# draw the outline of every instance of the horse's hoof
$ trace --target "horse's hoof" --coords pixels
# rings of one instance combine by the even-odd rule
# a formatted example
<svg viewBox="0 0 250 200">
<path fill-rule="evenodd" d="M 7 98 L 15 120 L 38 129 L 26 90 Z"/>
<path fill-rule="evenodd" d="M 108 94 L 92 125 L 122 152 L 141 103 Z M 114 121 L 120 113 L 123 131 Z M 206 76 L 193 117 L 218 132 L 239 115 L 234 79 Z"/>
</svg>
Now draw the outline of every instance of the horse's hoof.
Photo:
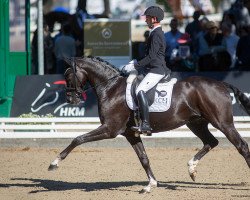
<svg viewBox="0 0 250 200">
<path fill-rule="evenodd" d="M 150 193 L 150 190 L 143 188 L 139 193 L 139 194 L 143 194 Z"/>
<path fill-rule="evenodd" d="M 51 163 L 48 169 L 48 171 L 53 171 L 57 169 L 58 169 L 58 165 L 53 165 Z"/>
<path fill-rule="evenodd" d="M 190 174 L 191 179 L 195 182 L 195 177 L 196 179 L 197 172 L 196 171 Z"/>
<path fill-rule="evenodd" d="M 139 193 L 142 194 L 150 193 L 151 192 L 151 188 L 154 187 L 158 186 L 157 185 L 157 182 L 155 186 L 151 185 L 149 185 L 143 188 Z"/>
</svg>

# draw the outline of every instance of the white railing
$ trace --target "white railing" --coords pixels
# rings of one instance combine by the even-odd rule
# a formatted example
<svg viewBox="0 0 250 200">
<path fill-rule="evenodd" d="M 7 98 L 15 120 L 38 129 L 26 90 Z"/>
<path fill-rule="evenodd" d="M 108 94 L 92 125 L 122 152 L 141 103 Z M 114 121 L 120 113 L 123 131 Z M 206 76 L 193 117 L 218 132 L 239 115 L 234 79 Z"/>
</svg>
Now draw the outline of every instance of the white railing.
<svg viewBox="0 0 250 200">
<path fill-rule="evenodd" d="M 0 138 L 73 138 L 77 136 L 88 132 L 95 129 L 101 125 L 99 118 L 95 117 L 87 118 L 86 116 L 82 118 L 0 118 Z M 195 137 L 195 135 L 185 126 L 180 127 L 180 128 L 170 131 L 153 134 L 153 137 Z M 238 130 L 242 137 L 250 137 L 250 117 L 234 117 L 235 125 L 236 129 Z M 215 137 L 226 137 L 222 133 L 210 125 L 209 124 L 209 128 Z"/>
<path fill-rule="evenodd" d="M 100 122 L 99 118 L 93 117 L 89 118 L 0 118 L 0 138 L 67 138 L 76 137 L 76 136 L 90 131 L 100 126 Z"/>
</svg>

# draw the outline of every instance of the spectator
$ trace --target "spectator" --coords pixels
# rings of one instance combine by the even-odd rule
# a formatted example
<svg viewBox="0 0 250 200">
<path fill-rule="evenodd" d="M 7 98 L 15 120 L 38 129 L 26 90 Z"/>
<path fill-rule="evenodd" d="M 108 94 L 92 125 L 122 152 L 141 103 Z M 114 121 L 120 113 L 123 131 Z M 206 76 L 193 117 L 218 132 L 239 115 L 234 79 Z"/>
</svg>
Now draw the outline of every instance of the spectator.
<svg viewBox="0 0 250 200">
<path fill-rule="evenodd" d="M 83 25 L 85 20 L 88 19 L 95 19 L 95 16 L 88 13 L 86 8 L 87 6 L 87 0 L 78 0 L 78 2 L 75 15 L 73 15 L 72 23 L 71 26 L 73 30 L 73 34 L 76 41 L 76 54 L 77 56 L 81 56 L 83 55 L 84 45 L 84 33 L 83 29 L 84 27 Z"/>
<path fill-rule="evenodd" d="M 233 25 L 231 23 L 227 22 L 223 22 L 221 25 L 221 27 L 222 33 L 226 43 L 226 48 L 229 54 L 230 54 L 231 60 L 232 65 L 231 63 L 230 69 L 231 69 L 235 66 L 236 58 L 236 48 L 239 40 L 239 36 L 236 35 L 233 31 L 232 27 Z"/>
<path fill-rule="evenodd" d="M 200 48 L 199 47 L 199 42 L 200 38 L 202 38 L 203 37 L 205 33 L 207 33 L 206 25 L 209 20 L 205 17 L 204 17 L 200 20 L 199 21 L 200 25 L 200 29 L 201 29 L 197 34 L 195 39 L 192 39 L 195 41 L 192 41 L 193 47 L 192 45 L 193 51 L 193 56 L 195 60 L 194 61 L 196 66 L 197 66 Z"/>
<path fill-rule="evenodd" d="M 50 74 L 54 72 L 55 70 L 54 68 L 55 64 L 54 59 L 55 61 L 54 54 L 53 50 L 54 48 L 54 44 L 53 40 L 49 31 L 49 28 L 46 22 L 47 21 L 44 21 L 43 26 L 44 52 L 44 73 L 46 74 Z M 34 33 L 34 34 L 31 45 L 32 52 L 31 63 L 31 74 L 38 74 L 38 43 L 37 36 L 38 38 L 37 30 L 37 28 Z"/>
<path fill-rule="evenodd" d="M 197 39 L 201 36 L 203 36 L 206 32 L 207 34 L 207 29 L 206 25 L 207 27 L 207 22 L 209 22 L 208 18 L 207 17 L 203 17 L 200 21 L 199 19 L 200 26 L 200 30 L 197 34 L 196 40 Z"/>
<path fill-rule="evenodd" d="M 176 40 L 179 44 L 178 51 L 176 55 L 176 56 L 171 58 L 171 62 L 173 67 L 172 71 L 195 71 L 195 65 L 193 57 L 192 48 L 191 42 L 192 42 L 190 37 L 188 33 L 186 33 L 182 35 L 180 39 Z"/>
<path fill-rule="evenodd" d="M 249 27 L 245 26 L 240 29 L 240 33 L 241 33 L 240 37 L 236 50 L 237 62 L 236 66 L 239 70 L 243 70 L 248 71 L 250 70 L 250 58 L 249 54 L 250 50 L 250 36 Z"/>
<path fill-rule="evenodd" d="M 51 33 L 49 32 L 49 28 L 47 25 L 44 31 L 44 73 L 47 74 L 51 74 L 55 73 L 55 62 L 54 48 L 54 42 L 52 36 L 51 38 Z"/>
<path fill-rule="evenodd" d="M 238 34 L 240 38 L 247 35 L 250 31 L 250 26 L 241 26 L 239 29 Z"/>
<path fill-rule="evenodd" d="M 183 34 L 178 29 L 178 20 L 175 18 L 173 18 L 170 22 L 170 31 L 169 31 L 164 34 L 166 43 L 166 54 L 165 52 L 167 67 L 168 65 L 171 69 L 170 63 L 171 54 L 176 52 L 179 45 L 177 41 Z"/>
<path fill-rule="evenodd" d="M 221 24 L 225 22 L 233 24 L 232 25 L 232 33 L 236 33 L 236 23 L 235 16 L 230 11 L 226 11 L 225 13 L 224 11 L 223 17 L 221 23 Z"/>
<path fill-rule="evenodd" d="M 248 4 L 247 1 L 240 0 L 236 0 L 234 4 L 233 4 L 229 10 L 229 11 L 234 17 L 236 24 L 236 30 L 238 34 L 238 29 L 242 26 L 246 26 L 250 25 L 250 17 L 248 9 L 246 6 Z"/>
<path fill-rule="evenodd" d="M 206 26 L 207 28 L 207 32 L 203 36 L 199 38 L 199 67 L 201 71 L 224 71 L 228 70 L 230 65 L 231 65 L 231 59 L 229 54 L 226 50 L 226 43 L 224 39 L 223 41 L 223 36 L 222 34 L 218 32 L 218 28 L 214 21 L 209 21 Z"/>
<path fill-rule="evenodd" d="M 65 24 L 63 27 L 62 32 L 62 36 L 59 37 L 55 42 L 55 47 L 56 65 L 56 73 L 59 74 L 63 74 L 66 68 L 65 63 L 63 59 L 66 57 L 68 58 L 73 57 L 76 55 L 76 51 L 75 40 L 70 36 L 71 32 L 71 28 L 69 24 Z"/>
<path fill-rule="evenodd" d="M 197 35 L 201 30 L 201 25 L 199 20 L 200 14 L 201 16 L 200 11 L 195 11 L 193 14 L 193 21 L 188 24 L 187 25 L 185 29 L 185 32 L 189 34 L 191 38 L 191 40 L 195 40 L 197 36 Z"/>
<path fill-rule="evenodd" d="M 85 19 L 93 19 L 95 18 L 94 15 L 90 15 L 87 11 L 86 9 L 87 1 L 85 0 L 78 0 L 78 4 L 76 12 L 76 14 L 78 25 L 81 30 L 83 30 L 83 24 Z"/>
<path fill-rule="evenodd" d="M 198 45 L 197 42 L 198 42 L 198 38 L 199 34 L 202 30 L 201 24 L 199 20 L 201 14 L 200 11 L 195 11 L 193 14 L 193 21 L 191 23 L 187 24 L 186 29 L 185 27 L 185 32 L 189 34 L 191 38 L 191 46 L 194 51 L 193 54 L 194 52 L 194 56 L 196 59 L 198 54 L 196 50 Z"/>
<path fill-rule="evenodd" d="M 59 31 L 53 38 L 54 40 L 54 43 L 58 38 L 62 36 L 62 23 Z"/>
</svg>

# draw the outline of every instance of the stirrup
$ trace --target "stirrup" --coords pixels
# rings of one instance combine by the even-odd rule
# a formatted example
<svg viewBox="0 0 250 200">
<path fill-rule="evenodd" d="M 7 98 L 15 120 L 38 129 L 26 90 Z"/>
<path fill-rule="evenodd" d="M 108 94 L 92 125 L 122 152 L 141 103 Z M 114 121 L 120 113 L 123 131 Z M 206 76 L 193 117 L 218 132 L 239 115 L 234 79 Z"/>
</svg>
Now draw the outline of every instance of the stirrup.
<svg viewBox="0 0 250 200">
<path fill-rule="evenodd" d="M 152 136 L 152 132 L 151 134 L 152 128 L 150 126 L 146 125 L 146 127 L 141 125 L 139 126 L 135 126 L 131 127 L 132 130 L 136 132 L 140 132 L 144 135 L 148 136 Z"/>
</svg>

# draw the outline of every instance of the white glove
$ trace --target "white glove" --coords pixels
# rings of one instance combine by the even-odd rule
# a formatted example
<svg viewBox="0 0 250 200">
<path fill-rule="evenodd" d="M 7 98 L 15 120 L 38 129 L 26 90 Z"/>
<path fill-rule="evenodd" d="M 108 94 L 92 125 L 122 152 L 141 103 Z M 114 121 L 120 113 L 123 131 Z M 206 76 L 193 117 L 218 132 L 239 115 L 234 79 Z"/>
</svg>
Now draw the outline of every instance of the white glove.
<svg viewBox="0 0 250 200">
<path fill-rule="evenodd" d="M 138 63 L 137 62 L 137 60 L 135 59 L 133 60 L 128 63 L 128 64 L 123 67 L 122 71 L 126 72 L 124 73 L 129 73 L 134 70 L 135 70 L 134 64 Z"/>
<path fill-rule="evenodd" d="M 131 63 L 129 64 L 128 64 L 123 67 L 123 71 L 127 73 L 131 72 L 131 71 L 135 70 L 134 66 L 135 65 Z"/>
</svg>

